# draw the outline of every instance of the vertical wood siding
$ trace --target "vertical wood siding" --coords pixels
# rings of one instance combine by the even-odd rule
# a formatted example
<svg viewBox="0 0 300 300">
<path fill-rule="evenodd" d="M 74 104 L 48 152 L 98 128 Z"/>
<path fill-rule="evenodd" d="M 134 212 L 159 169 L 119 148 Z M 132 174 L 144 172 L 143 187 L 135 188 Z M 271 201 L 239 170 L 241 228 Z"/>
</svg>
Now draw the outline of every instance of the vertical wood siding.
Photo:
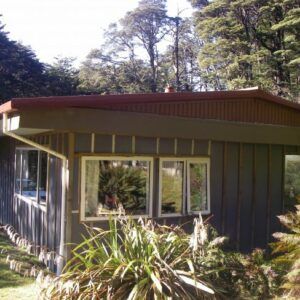
<svg viewBox="0 0 300 300">
<path fill-rule="evenodd" d="M 94 135 L 94 142 L 96 146 L 93 153 L 91 147 L 91 134 L 75 134 L 75 147 L 73 204 L 72 231 L 72 242 L 79 242 L 84 229 L 79 219 L 80 201 L 80 155 L 112 155 L 112 144 L 115 144 L 115 154 L 131 154 L 134 148 L 134 154 L 154 156 L 153 201 L 153 216 L 155 220 L 164 224 L 185 224 L 185 228 L 190 230 L 193 218 L 188 216 L 165 218 L 158 218 L 158 171 L 159 156 L 171 156 L 182 155 L 199 157 L 206 156 L 210 153 L 211 163 L 211 217 L 210 221 L 219 233 L 230 237 L 230 248 L 246 251 L 256 247 L 266 247 L 271 238 L 271 234 L 281 228 L 276 216 L 282 213 L 283 204 L 284 154 L 299 154 L 299 147 L 278 145 L 271 145 L 212 141 L 210 146 L 207 140 L 174 139 L 170 138 L 152 138 L 120 136 L 116 135 L 113 143 L 111 136 Z M 93 226 L 107 226 L 106 222 L 93 222 Z"/>
<path fill-rule="evenodd" d="M 223 180 L 224 158 L 224 154 L 223 156 L 225 145 L 221 142 L 215 142 L 212 144 L 211 155 L 211 176 L 210 180 L 211 186 L 211 200 L 214 199 L 211 203 L 211 209 L 213 216 L 211 220 L 212 224 L 216 229 L 220 234 L 222 231 L 222 219 L 223 215 L 222 211 L 223 195 Z"/>
<path fill-rule="evenodd" d="M 203 140 L 180 139 L 119 136 L 112 137 L 108 135 L 80 133 L 75 135 L 74 149 L 68 149 L 67 134 L 55 134 L 33 137 L 33 139 L 63 153 L 75 153 L 74 164 L 72 199 L 72 215 L 71 242 L 80 242 L 84 228 L 79 219 L 80 191 L 80 153 L 98 155 L 113 154 L 130 154 L 155 156 L 154 163 L 153 204 L 153 216 L 159 222 L 166 224 L 185 224 L 185 229 L 191 229 L 192 217 L 187 216 L 167 218 L 158 218 L 158 168 L 160 155 L 174 156 L 179 155 L 200 157 L 210 155 L 211 163 L 211 217 L 210 221 L 220 234 L 224 234 L 230 237 L 232 248 L 247 251 L 254 247 L 265 247 L 271 239 L 271 233 L 280 230 L 280 224 L 276 217 L 283 210 L 284 154 L 300 154 L 299 147 L 295 146 L 253 144 L 245 143 L 219 142 Z M 61 196 L 61 161 L 51 156 L 49 160 L 49 193 L 47 210 L 43 211 L 37 207 L 17 198 L 13 199 L 15 142 L 8 138 L 0 138 L 0 223 L 12 224 L 21 235 L 38 245 L 44 246 L 57 252 L 60 238 Z M 106 222 L 93 222 L 94 226 L 107 227 Z"/>
<path fill-rule="evenodd" d="M 284 146 L 275 145 L 262 145 L 212 142 L 211 169 L 211 199 L 213 219 L 217 219 L 212 222 L 220 233 L 224 225 L 224 234 L 230 237 L 232 248 L 236 248 L 248 252 L 250 248 L 260 247 L 264 248 L 271 239 L 271 233 L 280 229 L 280 224 L 276 216 L 282 213 L 282 192 L 284 168 L 283 160 Z M 289 147 L 290 153 L 297 153 L 296 147 Z M 220 178 L 222 173 L 226 178 Z M 226 162 L 222 162 L 225 158 Z"/>
<path fill-rule="evenodd" d="M 0 223 L 12 225 L 21 236 L 31 241 L 34 245 L 43 247 L 49 251 L 58 251 L 60 239 L 61 197 L 61 161 L 54 157 L 50 156 L 48 161 L 49 165 L 49 172 L 48 181 L 49 191 L 46 209 L 42 209 L 35 203 L 29 201 L 25 201 L 14 195 L 14 172 L 15 148 L 22 145 L 17 143 L 12 139 L 5 137 L 0 138 Z M 53 149 L 63 153 L 67 151 L 68 147 L 65 134 L 53 134 L 49 135 L 39 135 L 30 138 L 39 143 L 47 145 Z M 38 252 L 38 247 L 35 252 Z"/>
<path fill-rule="evenodd" d="M 13 140 L 7 137 L 1 137 L 0 140 L 0 223 L 5 224 L 10 223 L 8 224 L 13 224 L 14 220 L 13 207 L 13 201 L 14 175 L 14 160 L 15 162 L 14 153 L 14 144 L 15 144 Z"/>
</svg>

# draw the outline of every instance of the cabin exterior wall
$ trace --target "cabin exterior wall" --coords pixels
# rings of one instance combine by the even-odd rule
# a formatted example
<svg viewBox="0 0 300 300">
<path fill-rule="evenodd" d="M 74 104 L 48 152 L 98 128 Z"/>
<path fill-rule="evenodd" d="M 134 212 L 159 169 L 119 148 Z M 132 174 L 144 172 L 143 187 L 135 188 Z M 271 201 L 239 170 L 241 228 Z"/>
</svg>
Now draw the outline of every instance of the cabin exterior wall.
<svg viewBox="0 0 300 300">
<path fill-rule="evenodd" d="M 15 220 L 13 212 L 13 203 L 12 198 L 13 200 L 14 178 L 14 163 L 15 159 L 14 157 L 15 141 L 7 137 L 0 137 L 0 223 L 5 224 L 13 224 Z"/>
<path fill-rule="evenodd" d="M 210 200 L 211 206 L 210 223 L 216 228 L 219 233 L 230 237 L 231 248 L 247 251 L 256 247 L 266 247 L 271 240 L 271 233 L 280 230 L 280 225 L 276 216 L 283 212 L 284 154 L 300 154 L 300 147 L 268 144 L 246 143 L 241 143 L 226 141 L 216 141 L 193 139 L 146 137 L 83 133 L 75 133 L 74 150 L 74 160 L 72 208 L 72 227 L 71 242 L 77 243 L 81 241 L 81 235 L 85 233 L 84 226 L 80 219 L 80 192 L 81 156 L 131 156 L 146 155 L 154 158 L 153 193 L 153 220 L 163 224 L 174 224 L 183 225 L 187 231 L 191 229 L 194 216 L 158 217 L 158 192 L 159 188 L 158 175 L 159 159 L 165 157 L 209 157 L 211 165 L 210 180 Z M 107 221 L 95 221 L 86 223 L 93 226 L 107 227 Z"/>
<path fill-rule="evenodd" d="M 193 216 L 159 217 L 158 212 L 159 184 L 159 159 L 165 157 L 210 157 L 210 193 L 211 213 L 208 217 L 210 222 L 220 234 L 229 236 L 232 248 L 247 251 L 256 247 L 266 247 L 271 240 L 271 233 L 280 230 L 280 225 L 276 216 L 283 212 L 284 204 L 283 190 L 284 178 L 284 158 L 286 154 L 300 154 L 300 148 L 296 141 L 294 146 L 281 144 L 228 141 L 224 135 L 224 141 L 205 139 L 176 137 L 176 128 L 169 127 L 170 137 L 147 136 L 83 132 L 67 132 L 38 135 L 31 137 L 34 141 L 48 146 L 52 149 L 68 156 L 70 174 L 66 218 L 66 243 L 79 243 L 82 239 L 82 234 L 86 234 L 84 226 L 80 219 L 81 156 L 137 156 L 141 155 L 153 157 L 154 161 L 153 184 L 153 220 L 163 224 L 176 224 L 181 225 L 189 231 L 192 227 Z M 61 210 L 61 160 L 49 156 L 48 193 L 48 201 L 45 209 L 31 202 L 25 201 L 14 194 L 14 167 L 15 149 L 20 145 L 10 138 L 2 137 L 0 141 L 0 223 L 13 225 L 20 234 L 37 245 L 57 252 L 60 240 Z M 107 227 L 107 221 L 95 221 L 86 223 L 94 226 Z"/>
<path fill-rule="evenodd" d="M 60 240 L 61 208 L 61 169 L 62 165 L 60 160 L 52 156 L 48 156 L 47 185 L 47 201 L 46 205 L 41 205 L 34 201 L 26 198 L 14 193 L 15 175 L 15 151 L 20 147 L 26 147 L 26 145 L 15 141 L 16 140 L 6 137 L 1 137 L 0 142 L 0 221 L 3 225 L 7 224 L 12 225 L 19 234 L 31 242 L 34 246 L 34 251 L 38 254 L 41 248 L 49 252 L 53 251 L 57 252 Z M 35 141 L 48 146 L 55 150 L 62 151 L 64 144 L 64 136 L 61 134 L 48 134 L 31 137 L 28 137 Z"/>
</svg>

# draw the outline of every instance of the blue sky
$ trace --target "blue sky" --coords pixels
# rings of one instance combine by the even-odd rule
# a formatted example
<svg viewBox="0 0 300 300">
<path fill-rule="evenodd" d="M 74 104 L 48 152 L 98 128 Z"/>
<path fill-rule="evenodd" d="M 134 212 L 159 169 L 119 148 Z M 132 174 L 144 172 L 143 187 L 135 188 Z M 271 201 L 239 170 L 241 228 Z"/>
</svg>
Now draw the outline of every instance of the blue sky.
<svg viewBox="0 0 300 300">
<path fill-rule="evenodd" d="M 6 26 L 6 31 L 10 31 L 10 38 L 21 42 L 26 45 L 30 45 L 41 61 L 51 63 L 56 56 L 78 57 L 78 62 L 82 61 L 91 49 L 99 47 L 102 42 L 102 32 L 110 23 L 115 22 L 124 16 L 126 12 L 135 8 L 138 4 L 138 0 L 0 0 L 0 14 L 2 14 L 1 20 Z M 176 15 L 178 10 L 184 10 L 181 16 L 189 16 L 192 12 L 191 7 L 188 0 L 168 0 L 168 7 L 169 15 Z"/>
</svg>

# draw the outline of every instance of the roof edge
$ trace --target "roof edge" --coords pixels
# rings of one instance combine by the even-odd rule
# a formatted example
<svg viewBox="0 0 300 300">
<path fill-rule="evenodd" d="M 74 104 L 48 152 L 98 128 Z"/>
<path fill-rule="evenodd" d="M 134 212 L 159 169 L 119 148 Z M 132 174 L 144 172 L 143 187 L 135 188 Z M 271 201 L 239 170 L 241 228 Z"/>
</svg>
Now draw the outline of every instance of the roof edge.
<svg viewBox="0 0 300 300">
<path fill-rule="evenodd" d="M 249 89 L 228 91 L 187 92 L 162 93 L 130 94 L 98 95 L 57 96 L 45 97 L 14 98 L 0 106 L 0 113 L 9 112 L 21 109 L 29 109 L 44 108 L 55 109 L 72 107 L 73 108 L 100 108 L 106 105 L 133 104 L 160 103 L 179 102 L 186 101 L 216 100 L 220 101 L 228 99 L 242 99 L 256 98 L 274 103 L 300 111 L 300 104 L 285 99 L 265 91 L 258 88 Z"/>
<path fill-rule="evenodd" d="M 260 99 L 269 101 L 275 103 L 285 106 L 288 106 L 295 109 L 300 110 L 300 105 L 299 103 L 288 100 L 279 96 L 274 95 L 271 93 L 264 90 L 257 88 L 259 89 L 254 90 L 255 94 L 256 92 L 256 97 Z"/>
<path fill-rule="evenodd" d="M 14 111 L 13 107 L 13 103 L 12 100 L 10 101 L 8 101 L 1 105 L 0 106 L 0 114 L 7 113 Z"/>
</svg>

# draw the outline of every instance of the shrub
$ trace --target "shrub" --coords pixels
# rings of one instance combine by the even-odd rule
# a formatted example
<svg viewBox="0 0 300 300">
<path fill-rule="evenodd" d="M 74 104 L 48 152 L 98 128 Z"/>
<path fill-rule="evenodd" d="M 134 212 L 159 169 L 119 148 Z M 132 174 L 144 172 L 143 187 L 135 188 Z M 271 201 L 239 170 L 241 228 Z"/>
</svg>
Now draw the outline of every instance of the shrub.
<svg viewBox="0 0 300 300">
<path fill-rule="evenodd" d="M 285 274 L 282 286 L 281 286 L 284 291 L 284 297 L 299 299 L 300 297 L 300 205 L 296 205 L 296 212 L 289 212 L 285 215 L 279 216 L 280 221 L 289 231 L 289 233 L 285 233 L 279 232 L 273 235 L 278 241 L 272 244 L 273 253 L 279 255 L 274 259 L 274 263 L 278 266 L 280 271 Z"/>
<path fill-rule="evenodd" d="M 43 297 L 53 299 L 212 299 L 228 297 L 244 297 L 261 298 L 267 296 L 269 292 L 264 273 L 260 267 L 252 264 L 250 258 L 239 254 L 231 253 L 225 253 L 220 246 L 225 242 L 225 237 L 215 237 L 213 232 L 208 225 L 203 223 L 201 217 L 195 220 L 193 235 L 188 235 L 179 227 L 172 227 L 156 225 L 149 221 L 145 224 L 142 220 L 135 222 L 131 219 L 115 220 L 110 221 L 110 229 L 106 231 L 96 228 L 89 229 L 89 237 L 81 244 L 76 247 L 73 252 L 74 257 L 67 265 L 62 275 L 54 280 L 47 288 L 42 290 Z"/>
</svg>

